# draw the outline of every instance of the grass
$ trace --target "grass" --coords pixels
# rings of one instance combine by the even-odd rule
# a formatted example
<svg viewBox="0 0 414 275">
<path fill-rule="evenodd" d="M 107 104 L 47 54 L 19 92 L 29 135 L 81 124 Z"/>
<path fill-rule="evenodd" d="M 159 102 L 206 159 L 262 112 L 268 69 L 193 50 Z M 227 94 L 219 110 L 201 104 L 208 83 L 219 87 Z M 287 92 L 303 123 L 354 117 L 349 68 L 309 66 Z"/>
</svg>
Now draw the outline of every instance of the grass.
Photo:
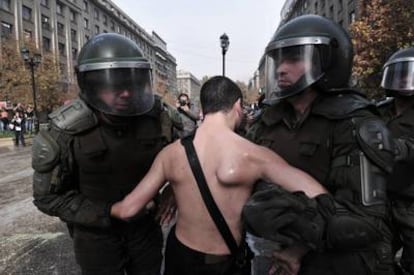
<svg viewBox="0 0 414 275">
<path fill-rule="evenodd" d="M 15 136 L 14 132 L 12 131 L 2 131 L 4 132 L 0 132 L 0 138 L 14 138 Z M 34 134 L 27 133 L 23 136 L 25 136 L 25 138 L 30 138 L 34 136 Z"/>
</svg>

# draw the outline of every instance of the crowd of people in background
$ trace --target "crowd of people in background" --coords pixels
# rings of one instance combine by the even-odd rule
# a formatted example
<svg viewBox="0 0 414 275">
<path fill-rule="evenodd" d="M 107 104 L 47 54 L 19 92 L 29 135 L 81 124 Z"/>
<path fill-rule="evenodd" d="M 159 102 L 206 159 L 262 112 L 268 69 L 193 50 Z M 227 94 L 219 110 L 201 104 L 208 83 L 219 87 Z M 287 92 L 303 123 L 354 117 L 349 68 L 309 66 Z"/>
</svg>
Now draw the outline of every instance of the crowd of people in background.
<svg viewBox="0 0 414 275">
<path fill-rule="evenodd" d="M 18 145 L 25 146 L 25 142 L 24 135 L 27 134 L 32 135 L 34 132 L 34 122 L 35 118 L 33 106 L 29 105 L 25 106 L 21 103 L 13 104 L 13 107 L 9 108 L 5 106 L 0 106 L 0 133 L 10 133 L 14 132 L 14 143 L 17 147 Z"/>
</svg>

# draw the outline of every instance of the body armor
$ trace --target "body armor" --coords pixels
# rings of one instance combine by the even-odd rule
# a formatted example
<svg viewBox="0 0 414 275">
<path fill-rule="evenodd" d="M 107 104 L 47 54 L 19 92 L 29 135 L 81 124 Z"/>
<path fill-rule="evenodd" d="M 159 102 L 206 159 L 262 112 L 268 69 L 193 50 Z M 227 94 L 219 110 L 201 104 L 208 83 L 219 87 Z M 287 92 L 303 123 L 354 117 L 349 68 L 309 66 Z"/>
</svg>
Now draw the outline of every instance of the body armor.
<svg viewBox="0 0 414 275">
<path fill-rule="evenodd" d="M 380 241 L 366 257 L 374 257 L 375 249 L 383 250 L 385 258 L 391 259 L 391 252 L 390 247 L 386 245 L 391 238 L 391 233 L 386 224 L 387 214 L 385 185 L 378 185 L 374 184 L 378 176 L 383 180 L 386 176 L 386 171 L 382 169 L 380 164 L 392 162 L 393 153 L 385 127 L 379 122 L 374 128 L 373 132 L 378 133 L 375 137 L 375 142 L 370 140 L 371 136 L 358 133 L 371 130 L 372 128 L 355 123 L 355 120 L 362 121 L 378 120 L 372 112 L 376 109 L 370 102 L 358 94 L 351 91 L 339 94 L 324 94 L 316 98 L 306 118 L 299 124 L 292 123 L 293 111 L 291 105 L 283 101 L 266 109 L 258 122 L 252 126 L 247 135 L 250 139 L 273 150 L 286 160 L 292 165 L 310 174 L 326 187 L 333 197 L 347 211 L 341 211 L 337 209 L 335 214 L 327 226 L 327 236 L 336 236 L 333 242 L 327 245 L 333 252 L 341 250 L 340 244 L 346 245 L 342 249 L 349 249 L 348 245 L 354 243 L 359 247 L 372 245 L 362 243 L 356 239 L 354 234 L 349 235 L 351 225 L 347 226 L 346 222 L 350 220 L 347 216 L 352 217 L 352 223 L 359 219 L 362 230 L 365 224 L 368 232 L 375 232 L 371 229 L 377 227 L 377 223 L 384 224 L 378 238 L 371 236 L 375 240 L 387 240 L 383 245 Z M 306 264 L 314 265 L 313 261 L 326 258 L 327 254 L 309 254 L 309 260 Z M 377 150 L 374 158 L 361 159 L 373 147 Z M 376 142 L 379 136 L 382 146 L 369 146 Z M 378 197 L 369 196 L 373 194 L 382 194 Z M 363 160 L 370 160 L 369 165 Z M 343 236 L 341 240 L 336 237 Z"/>
</svg>

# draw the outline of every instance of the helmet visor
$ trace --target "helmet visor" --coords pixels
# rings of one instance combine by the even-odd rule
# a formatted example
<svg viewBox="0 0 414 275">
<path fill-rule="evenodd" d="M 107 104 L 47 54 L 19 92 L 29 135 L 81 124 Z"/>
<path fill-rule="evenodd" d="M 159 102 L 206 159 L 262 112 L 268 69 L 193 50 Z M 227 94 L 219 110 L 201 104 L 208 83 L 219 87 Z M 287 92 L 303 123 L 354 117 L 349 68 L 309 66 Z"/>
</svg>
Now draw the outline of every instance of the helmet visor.
<svg viewBox="0 0 414 275">
<path fill-rule="evenodd" d="M 321 47 L 327 47 L 323 45 L 302 45 L 279 48 L 277 48 L 269 52 L 266 56 L 266 85 L 270 98 L 276 98 L 280 99 L 292 96 L 302 91 L 318 80 L 322 75 L 323 62 L 320 51 Z"/>
<path fill-rule="evenodd" d="M 141 68 L 119 68 L 115 69 L 108 69 L 87 71 L 82 73 L 82 87 L 81 96 L 91 105 L 98 110 L 108 114 L 119 116 L 133 116 L 142 114 L 147 112 L 153 107 L 154 101 L 154 97 L 152 91 L 152 83 L 150 70 Z"/>
<path fill-rule="evenodd" d="M 387 65 L 384 70 L 381 85 L 384 89 L 396 91 L 402 95 L 406 94 L 407 95 L 412 95 L 414 92 L 414 59 L 409 61 L 397 62 Z"/>
</svg>

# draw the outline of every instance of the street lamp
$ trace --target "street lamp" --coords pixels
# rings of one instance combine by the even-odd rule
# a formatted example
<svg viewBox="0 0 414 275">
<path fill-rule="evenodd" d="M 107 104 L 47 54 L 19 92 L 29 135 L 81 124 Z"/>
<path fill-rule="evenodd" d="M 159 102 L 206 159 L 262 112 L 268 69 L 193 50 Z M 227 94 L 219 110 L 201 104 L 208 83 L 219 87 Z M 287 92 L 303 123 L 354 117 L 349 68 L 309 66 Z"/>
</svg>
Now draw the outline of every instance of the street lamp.
<svg viewBox="0 0 414 275">
<path fill-rule="evenodd" d="M 37 53 L 35 53 L 32 55 L 30 55 L 30 51 L 26 48 L 23 48 L 21 51 L 22 57 L 25 63 L 29 66 L 31 71 L 32 89 L 33 102 L 34 110 L 34 118 L 33 116 L 34 123 L 35 133 L 38 133 L 39 129 L 39 125 L 38 114 L 36 98 L 36 88 L 35 83 L 34 68 L 41 63 L 41 54 Z"/>
<path fill-rule="evenodd" d="M 222 75 L 225 76 L 225 55 L 228 49 L 229 45 L 229 37 L 225 34 L 227 33 L 223 33 L 220 37 L 220 43 L 222 50 L 222 67 L 223 67 L 222 71 Z"/>
</svg>

